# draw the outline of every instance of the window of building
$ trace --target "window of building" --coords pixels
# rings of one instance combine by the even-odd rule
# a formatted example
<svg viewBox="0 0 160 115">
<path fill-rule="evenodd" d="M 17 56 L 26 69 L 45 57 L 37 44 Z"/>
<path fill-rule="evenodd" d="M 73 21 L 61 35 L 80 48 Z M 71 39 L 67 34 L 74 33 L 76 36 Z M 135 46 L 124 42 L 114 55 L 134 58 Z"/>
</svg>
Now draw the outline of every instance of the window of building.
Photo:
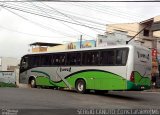
<svg viewBox="0 0 160 115">
<path fill-rule="evenodd" d="M 144 28 L 143 35 L 144 36 L 149 36 L 149 30 L 145 29 Z"/>
</svg>

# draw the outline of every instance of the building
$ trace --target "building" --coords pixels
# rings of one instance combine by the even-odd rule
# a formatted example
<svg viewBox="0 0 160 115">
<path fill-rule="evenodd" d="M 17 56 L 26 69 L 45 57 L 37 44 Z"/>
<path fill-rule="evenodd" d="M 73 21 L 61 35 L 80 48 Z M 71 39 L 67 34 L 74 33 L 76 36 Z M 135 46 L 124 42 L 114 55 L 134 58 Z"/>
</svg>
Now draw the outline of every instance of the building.
<svg viewBox="0 0 160 115">
<path fill-rule="evenodd" d="M 36 42 L 31 44 L 30 45 L 32 49 L 32 52 L 47 52 L 47 50 L 49 47 L 58 46 L 62 44 L 52 43 L 48 43 L 40 42 Z"/>
<path fill-rule="evenodd" d="M 107 33 L 104 35 L 98 35 L 97 38 L 97 47 L 102 47 L 112 45 L 122 45 L 126 44 L 127 41 L 131 39 L 131 37 L 127 35 L 127 32 L 116 30 L 115 31 L 111 33 Z M 128 43 L 131 44 L 135 44 L 140 45 L 140 42 L 137 42 L 133 40 L 130 42 Z"/>
<path fill-rule="evenodd" d="M 17 67 L 20 62 L 17 58 L 7 57 L 0 57 L 0 71 L 13 71 L 16 69 L 14 68 L 18 68 Z"/>
<path fill-rule="evenodd" d="M 149 48 L 156 48 L 160 49 L 160 41 L 159 43 L 160 39 L 160 16 L 155 16 L 157 17 L 150 18 L 150 19 L 139 22 L 133 23 L 128 23 L 112 24 L 107 24 L 106 33 L 112 33 L 116 30 L 121 31 L 125 31 L 129 37 L 133 38 L 133 36 L 135 41 L 139 41 L 141 44 L 142 45 Z"/>
<path fill-rule="evenodd" d="M 16 80 L 16 73 L 15 72 L 18 67 L 18 66 L 20 62 L 17 58 L 5 57 L 0 57 L 0 82 L 11 83 L 15 84 Z"/>
<path fill-rule="evenodd" d="M 64 43 L 63 45 L 59 45 L 50 47 L 47 48 L 47 52 L 59 51 L 63 51 L 66 50 L 66 45 Z"/>
<path fill-rule="evenodd" d="M 130 43 L 128 44 L 136 43 L 136 42 L 140 45 L 144 46 L 151 49 L 152 53 L 152 82 L 159 85 L 160 87 L 160 82 L 156 82 L 159 81 L 160 81 L 159 73 L 160 73 L 160 36 L 160 16 L 157 16 L 140 22 L 132 23 L 126 23 L 112 24 L 108 24 L 106 27 L 106 31 L 105 35 L 106 35 L 108 39 L 106 39 L 107 43 L 109 40 L 110 42 L 112 38 L 113 40 L 111 41 L 115 41 L 115 43 L 121 44 L 121 43 L 125 44 Z M 105 40 L 104 38 L 100 38 L 102 39 L 101 41 L 102 43 L 106 41 Z M 119 32 L 119 33 L 117 32 L 118 30 Z M 155 57 L 154 55 L 155 53 Z M 124 40 L 121 40 L 122 39 Z"/>
</svg>

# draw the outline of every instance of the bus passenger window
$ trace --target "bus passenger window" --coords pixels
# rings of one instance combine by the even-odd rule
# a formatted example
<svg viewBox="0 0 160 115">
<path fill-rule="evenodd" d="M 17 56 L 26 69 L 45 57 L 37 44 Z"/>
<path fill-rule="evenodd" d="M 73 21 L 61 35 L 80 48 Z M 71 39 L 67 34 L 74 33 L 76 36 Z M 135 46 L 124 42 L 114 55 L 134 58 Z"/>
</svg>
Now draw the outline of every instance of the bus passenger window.
<svg viewBox="0 0 160 115">
<path fill-rule="evenodd" d="M 116 50 L 116 64 L 119 65 L 125 65 L 127 60 L 127 54 L 128 56 L 127 51 L 126 49 L 118 49 L 120 50 Z"/>
<path fill-rule="evenodd" d="M 126 64 L 128 57 L 128 50 L 126 49 L 123 50 L 122 59 L 122 65 L 126 65 Z"/>
<path fill-rule="evenodd" d="M 114 50 L 112 51 L 102 51 L 101 56 L 101 64 L 104 65 L 112 65 L 112 67 L 115 63 L 115 55 Z"/>
<path fill-rule="evenodd" d="M 65 65 L 65 54 L 64 56 L 60 56 L 60 63 L 61 65 Z"/>
<path fill-rule="evenodd" d="M 122 52 L 123 54 L 122 50 L 117 50 L 116 53 L 116 64 L 119 64 L 117 65 L 122 64 Z"/>
<path fill-rule="evenodd" d="M 23 69 L 27 69 L 28 67 L 28 57 L 25 57 L 22 59 L 21 66 Z"/>
<path fill-rule="evenodd" d="M 59 65 L 59 59 L 57 57 L 55 60 L 55 65 Z"/>
<path fill-rule="evenodd" d="M 67 65 L 80 65 L 81 63 L 81 54 L 77 52 L 70 52 L 72 53 L 68 53 L 67 56 Z"/>
</svg>

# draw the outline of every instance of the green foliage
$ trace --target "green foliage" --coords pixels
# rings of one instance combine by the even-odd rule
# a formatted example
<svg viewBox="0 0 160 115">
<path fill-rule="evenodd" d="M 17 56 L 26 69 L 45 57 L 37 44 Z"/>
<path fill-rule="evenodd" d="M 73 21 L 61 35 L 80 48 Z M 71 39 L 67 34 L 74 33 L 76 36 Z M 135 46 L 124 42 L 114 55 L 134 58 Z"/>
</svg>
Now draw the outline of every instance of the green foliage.
<svg viewBox="0 0 160 115">
<path fill-rule="evenodd" d="M 12 83 L 8 83 L 0 82 L 0 87 L 16 87 L 16 85 Z"/>
</svg>

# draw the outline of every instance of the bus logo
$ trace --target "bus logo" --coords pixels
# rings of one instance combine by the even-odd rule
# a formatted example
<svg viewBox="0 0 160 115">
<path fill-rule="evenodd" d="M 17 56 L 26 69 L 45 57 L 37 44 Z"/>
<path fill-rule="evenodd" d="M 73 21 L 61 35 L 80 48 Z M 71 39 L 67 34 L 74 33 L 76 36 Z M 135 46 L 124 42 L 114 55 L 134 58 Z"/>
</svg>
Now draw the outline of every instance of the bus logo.
<svg viewBox="0 0 160 115">
<path fill-rule="evenodd" d="M 65 71 L 71 72 L 71 67 L 63 67 L 65 68 L 61 67 L 60 68 L 60 72 Z"/>
<path fill-rule="evenodd" d="M 137 51 L 138 57 L 139 58 L 141 62 L 147 62 L 148 59 L 149 61 L 149 54 L 147 54 L 141 53 Z"/>
</svg>

